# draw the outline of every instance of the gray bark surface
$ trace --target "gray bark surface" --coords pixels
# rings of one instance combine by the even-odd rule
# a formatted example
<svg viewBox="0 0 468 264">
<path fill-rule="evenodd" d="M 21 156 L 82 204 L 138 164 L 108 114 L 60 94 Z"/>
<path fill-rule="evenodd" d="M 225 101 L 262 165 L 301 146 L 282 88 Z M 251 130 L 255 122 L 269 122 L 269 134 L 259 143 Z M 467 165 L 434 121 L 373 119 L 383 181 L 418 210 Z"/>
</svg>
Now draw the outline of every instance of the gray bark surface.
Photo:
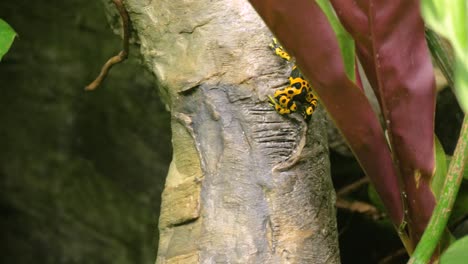
<svg viewBox="0 0 468 264">
<path fill-rule="evenodd" d="M 318 110 L 308 125 L 298 114 L 288 117 L 279 116 L 267 102 L 267 95 L 273 94 L 274 90 L 285 86 L 290 68 L 267 48 L 272 36 L 246 0 L 194 1 L 176 1 L 172 0 L 152 1 L 129 0 L 125 3 L 131 17 L 145 63 L 156 76 L 161 96 L 170 111 L 174 153 L 162 199 L 159 227 L 160 235 L 157 263 L 339 263 L 334 203 L 335 196 L 330 177 L 326 132 L 323 110 Z"/>
</svg>

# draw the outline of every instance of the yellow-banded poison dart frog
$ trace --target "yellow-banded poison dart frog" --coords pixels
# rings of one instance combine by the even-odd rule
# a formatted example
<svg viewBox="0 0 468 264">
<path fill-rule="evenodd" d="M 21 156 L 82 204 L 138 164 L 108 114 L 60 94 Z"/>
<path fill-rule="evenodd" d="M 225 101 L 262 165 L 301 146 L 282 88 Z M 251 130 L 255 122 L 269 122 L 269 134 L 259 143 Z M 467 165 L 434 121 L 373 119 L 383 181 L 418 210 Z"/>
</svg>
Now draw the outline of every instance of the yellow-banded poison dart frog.
<svg viewBox="0 0 468 264">
<path fill-rule="evenodd" d="M 289 85 L 286 87 L 275 91 L 273 97 L 269 96 L 270 103 L 280 115 L 289 114 L 298 111 L 300 111 L 304 118 L 308 120 L 315 110 L 318 103 L 318 98 L 312 93 L 312 88 L 307 80 L 303 76 L 295 64 L 289 76 Z M 276 55 L 288 61 L 292 60 L 290 56 L 274 38 L 272 43 L 270 44 L 270 48 L 274 51 Z"/>
</svg>

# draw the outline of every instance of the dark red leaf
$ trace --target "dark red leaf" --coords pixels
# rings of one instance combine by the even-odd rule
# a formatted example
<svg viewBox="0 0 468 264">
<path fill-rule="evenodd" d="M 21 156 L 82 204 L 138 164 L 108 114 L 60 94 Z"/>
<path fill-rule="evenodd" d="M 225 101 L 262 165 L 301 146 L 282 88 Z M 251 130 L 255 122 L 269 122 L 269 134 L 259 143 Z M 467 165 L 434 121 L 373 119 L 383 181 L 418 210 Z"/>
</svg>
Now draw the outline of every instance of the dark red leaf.
<svg viewBox="0 0 468 264">
<path fill-rule="evenodd" d="M 424 25 L 420 15 L 419 0 L 360 0 L 356 1 L 342 0 L 331 0 L 337 14 L 344 25 L 356 41 L 357 53 L 369 80 L 379 101 L 389 134 L 395 160 L 404 182 L 409 210 L 409 225 L 412 237 L 412 241 L 417 242 L 422 234 L 435 206 L 435 199 L 430 187 L 430 181 L 434 171 L 434 124 L 435 102 L 435 83 L 430 54 L 426 44 L 424 33 Z"/>
</svg>

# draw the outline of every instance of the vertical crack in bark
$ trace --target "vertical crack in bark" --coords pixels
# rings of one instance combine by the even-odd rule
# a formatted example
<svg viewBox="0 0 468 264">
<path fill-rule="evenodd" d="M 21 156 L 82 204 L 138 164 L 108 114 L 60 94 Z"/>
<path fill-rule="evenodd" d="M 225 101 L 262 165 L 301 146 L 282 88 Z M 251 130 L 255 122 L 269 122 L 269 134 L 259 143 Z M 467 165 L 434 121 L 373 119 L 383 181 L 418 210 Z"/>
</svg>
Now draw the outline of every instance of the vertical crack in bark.
<svg viewBox="0 0 468 264">
<path fill-rule="evenodd" d="M 299 142 L 296 146 L 296 147 L 292 152 L 290 157 L 286 160 L 273 167 L 272 171 L 276 172 L 279 172 L 288 170 L 294 166 L 299 160 L 303 150 L 306 143 L 306 137 L 307 133 L 308 125 L 302 118 L 303 117 L 298 117 L 295 115 L 291 115 L 291 117 L 295 120 L 300 123 L 301 131 L 299 135 Z"/>
</svg>

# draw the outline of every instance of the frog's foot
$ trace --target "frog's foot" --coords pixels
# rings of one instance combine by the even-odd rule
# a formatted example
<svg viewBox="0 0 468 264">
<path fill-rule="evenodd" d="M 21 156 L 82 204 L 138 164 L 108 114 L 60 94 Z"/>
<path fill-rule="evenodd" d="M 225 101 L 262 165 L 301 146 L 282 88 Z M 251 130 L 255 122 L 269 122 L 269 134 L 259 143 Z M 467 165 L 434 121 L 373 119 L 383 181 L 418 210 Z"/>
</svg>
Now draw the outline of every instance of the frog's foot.
<svg viewBox="0 0 468 264">
<path fill-rule="evenodd" d="M 289 114 L 296 111 L 297 107 L 296 103 L 292 101 L 288 98 L 284 96 L 282 96 L 279 100 L 270 96 L 268 96 L 270 105 L 275 109 L 275 111 L 281 115 Z"/>
</svg>

